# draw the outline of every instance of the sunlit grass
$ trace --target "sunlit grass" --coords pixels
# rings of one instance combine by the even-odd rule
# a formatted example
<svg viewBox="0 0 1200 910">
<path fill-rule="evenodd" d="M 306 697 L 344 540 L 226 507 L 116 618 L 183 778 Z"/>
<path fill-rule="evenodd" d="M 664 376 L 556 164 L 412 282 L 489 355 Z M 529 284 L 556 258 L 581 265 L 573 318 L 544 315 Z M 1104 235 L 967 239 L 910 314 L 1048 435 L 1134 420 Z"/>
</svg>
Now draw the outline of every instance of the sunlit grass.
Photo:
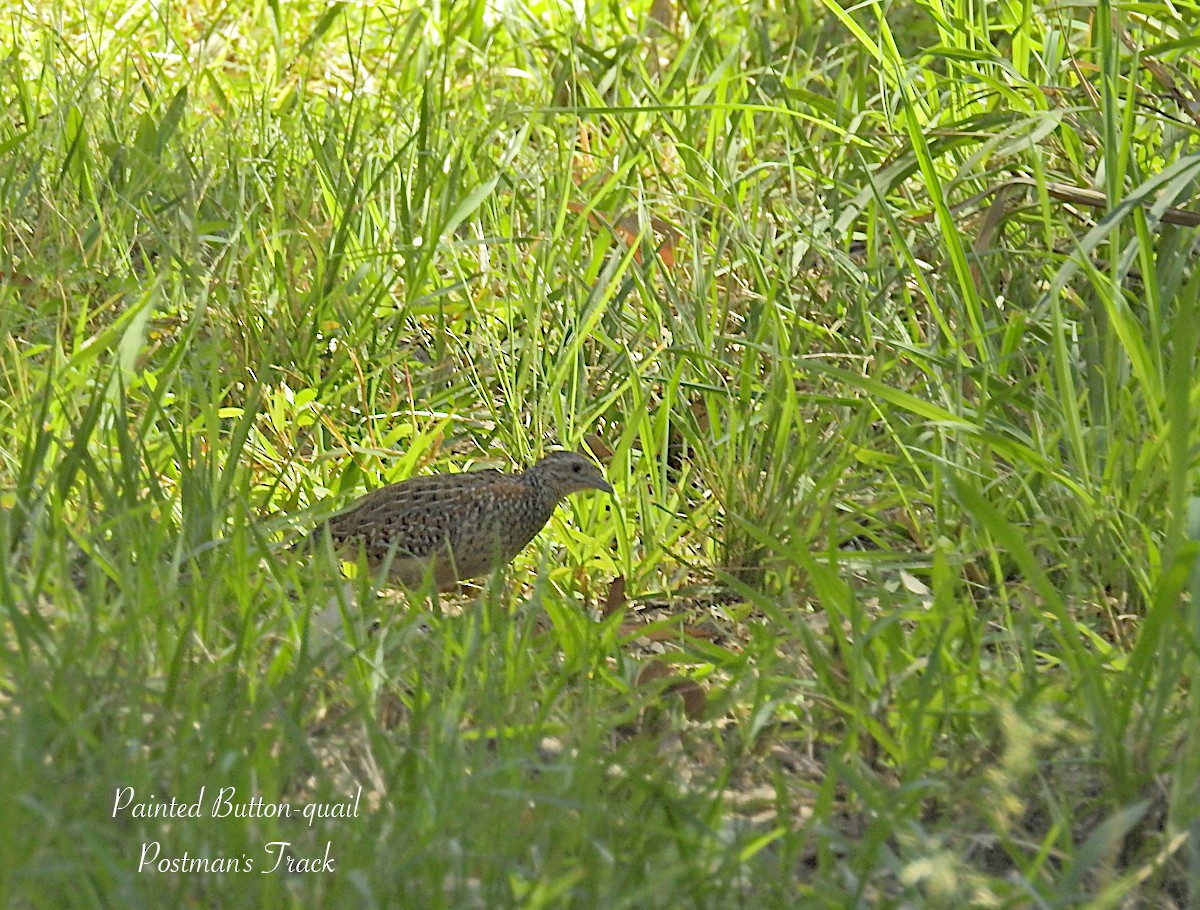
<svg viewBox="0 0 1200 910">
<path fill-rule="evenodd" d="M 1194 5 L 1065 7 L 772 5 L 604 7 L 445 5 L 429 8 L 263 3 L 209 10 L 56 4 L 5 13 L 0 188 L 0 731 L 0 904 L 15 906 L 217 903 L 244 906 L 1191 907 L 1200 891 L 1194 855 L 1200 722 L 1188 684 L 1197 671 L 1197 327 L 1195 102 L 1200 96 Z M 592 452 L 619 495 L 573 499 L 511 567 L 464 596 L 379 594 L 370 576 L 288 551 L 291 538 L 368 488 L 427 472 L 525 465 L 556 446 Z M 270 802 L 332 805 L 363 788 L 363 811 L 353 820 L 113 818 L 116 788 L 185 801 L 229 787 Z M 138 872 L 143 844 L 169 855 L 256 857 L 255 875 Z M 338 858 L 335 874 L 261 875 L 266 842 Z"/>
</svg>

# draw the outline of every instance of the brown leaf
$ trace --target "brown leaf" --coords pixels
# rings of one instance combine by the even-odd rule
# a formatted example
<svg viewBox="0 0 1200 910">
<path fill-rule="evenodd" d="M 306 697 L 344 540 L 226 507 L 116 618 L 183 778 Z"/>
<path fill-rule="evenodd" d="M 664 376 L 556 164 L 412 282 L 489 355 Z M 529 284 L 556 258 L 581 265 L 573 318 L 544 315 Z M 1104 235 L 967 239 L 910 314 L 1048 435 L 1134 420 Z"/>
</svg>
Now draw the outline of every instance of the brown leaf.
<svg viewBox="0 0 1200 910">
<path fill-rule="evenodd" d="M 587 433 L 584 437 L 584 444 L 595 458 L 603 464 L 605 464 L 611 460 L 614 454 L 613 450 L 607 445 L 599 435 L 592 433 Z"/>
<path fill-rule="evenodd" d="M 639 218 L 634 214 L 629 214 L 613 220 L 579 202 L 568 202 L 568 210 L 578 214 L 587 213 L 589 220 L 596 226 L 606 228 L 629 246 L 634 247 L 633 253 L 635 261 L 640 265 L 643 261 L 640 242 L 641 232 Z M 681 235 L 676 228 L 664 219 L 654 216 L 650 216 L 650 225 L 656 240 L 661 237 L 655 251 L 662 262 L 668 269 L 675 266 L 674 249 Z"/>
<path fill-rule="evenodd" d="M 671 0 L 653 0 L 651 7 L 648 14 L 649 20 L 655 23 L 665 31 L 670 31 L 674 28 L 675 18 L 675 11 Z"/>
<path fill-rule="evenodd" d="M 651 659 L 642 664 L 636 678 L 636 685 L 640 687 L 659 680 L 668 681 L 663 690 L 664 694 L 675 694 L 679 696 L 683 704 L 685 716 L 692 721 L 703 719 L 708 703 L 703 688 L 692 679 L 676 674 L 668 665 L 658 659 Z"/>
<path fill-rule="evenodd" d="M 601 611 L 601 618 L 608 618 L 626 605 L 626 579 L 622 574 L 614 578 L 610 584 Z"/>
</svg>

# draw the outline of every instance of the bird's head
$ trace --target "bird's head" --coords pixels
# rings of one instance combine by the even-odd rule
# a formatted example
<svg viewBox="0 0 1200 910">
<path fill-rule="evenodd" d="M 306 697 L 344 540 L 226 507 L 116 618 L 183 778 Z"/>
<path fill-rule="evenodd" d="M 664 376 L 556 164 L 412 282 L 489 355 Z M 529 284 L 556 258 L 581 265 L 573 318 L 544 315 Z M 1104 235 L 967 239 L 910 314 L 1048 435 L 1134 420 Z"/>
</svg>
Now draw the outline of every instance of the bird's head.
<svg viewBox="0 0 1200 910">
<path fill-rule="evenodd" d="M 589 489 L 596 489 L 612 494 L 615 490 L 604 478 L 598 467 L 585 457 L 574 452 L 553 452 L 544 457 L 525 473 L 531 482 L 554 494 L 556 498 L 561 498 L 571 493 Z"/>
</svg>

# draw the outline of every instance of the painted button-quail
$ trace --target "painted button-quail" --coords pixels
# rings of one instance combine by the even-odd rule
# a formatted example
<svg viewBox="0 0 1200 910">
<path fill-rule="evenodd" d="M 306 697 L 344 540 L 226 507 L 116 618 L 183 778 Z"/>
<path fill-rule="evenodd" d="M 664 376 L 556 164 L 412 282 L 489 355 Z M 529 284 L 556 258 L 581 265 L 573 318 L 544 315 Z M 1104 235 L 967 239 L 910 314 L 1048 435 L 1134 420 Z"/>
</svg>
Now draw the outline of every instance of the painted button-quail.
<svg viewBox="0 0 1200 910">
<path fill-rule="evenodd" d="M 511 561 L 547 523 L 558 503 L 571 493 L 591 489 L 614 492 L 597 467 L 583 456 L 569 452 L 553 452 L 522 473 L 508 474 L 493 470 L 416 477 L 372 491 L 312 532 L 313 542 L 328 537 L 338 551 L 351 560 L 363 555 L 373 572 L 387 564 L 390 578 L 411 589 L 420 586 L 429 571 L 439 589 L 452 588 L 460 581 L 481 576 Z"/>
</svg>

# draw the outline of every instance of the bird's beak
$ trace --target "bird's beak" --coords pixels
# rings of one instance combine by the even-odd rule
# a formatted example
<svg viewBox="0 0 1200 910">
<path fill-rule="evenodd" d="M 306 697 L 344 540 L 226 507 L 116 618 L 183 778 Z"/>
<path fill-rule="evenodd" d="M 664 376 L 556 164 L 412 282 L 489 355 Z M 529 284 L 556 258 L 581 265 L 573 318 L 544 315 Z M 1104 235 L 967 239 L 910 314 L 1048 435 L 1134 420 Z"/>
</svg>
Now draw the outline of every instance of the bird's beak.
<svg viewBox="0 0 1200 910">
<path fill-rule="evenodd" d="M 615 490 L 610 484 L 602 479 L 599 479 L 594 486 L 595 488 L 611 495 L 615 495 Z"/>
</svg>

